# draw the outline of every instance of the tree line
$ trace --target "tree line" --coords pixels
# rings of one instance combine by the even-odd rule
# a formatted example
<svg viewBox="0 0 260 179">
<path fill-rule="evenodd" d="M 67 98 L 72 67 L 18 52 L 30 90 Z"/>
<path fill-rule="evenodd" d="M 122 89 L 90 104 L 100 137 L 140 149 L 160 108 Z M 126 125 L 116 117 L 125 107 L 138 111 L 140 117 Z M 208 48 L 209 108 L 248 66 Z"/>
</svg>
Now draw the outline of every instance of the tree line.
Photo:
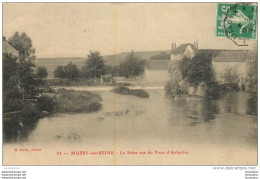
<svg viewBox="0 0 260 179">
<path fill-rule="evenodd" d="M 117 66 L 114 66 L 106 65 L 103 58 L 100 53 L 101 52 L 95 51 L 90 51 L 85 62 L 83 66 L 80 70 L 77 66 L 77 65 L 70 61 L 67 65 L 63 66 L 61 65 L 56 67 L 54 71 L 54 76 L 57 78 L 74 80 L 78 78 L 82 78 L 87 79 L 94 78 L 95 80 L 103 75 L 108 74 L 112 74 L 110 75 L 115 76 L 128 77 L 137 76 L 143 73 L 144 71 L 145 61 L 139 58 L 132 52 L 127 56 L 124 62 Z"/>
</svg>

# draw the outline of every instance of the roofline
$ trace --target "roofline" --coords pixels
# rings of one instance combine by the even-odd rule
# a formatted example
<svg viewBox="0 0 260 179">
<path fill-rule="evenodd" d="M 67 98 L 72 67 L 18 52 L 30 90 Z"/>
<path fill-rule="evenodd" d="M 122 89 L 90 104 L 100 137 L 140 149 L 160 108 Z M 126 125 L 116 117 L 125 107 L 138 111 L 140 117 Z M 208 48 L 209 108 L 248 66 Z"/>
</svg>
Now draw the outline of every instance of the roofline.
<svg viewBox="0 0 260 179">
<path fill-rule="evenodd" d="M 5 39 L 2 41 L 5 41 L 10 45 L 16 50 L 18 51 L 19 54 L 21 52 L 13 46 L 10 42 Z"/>
</svg>

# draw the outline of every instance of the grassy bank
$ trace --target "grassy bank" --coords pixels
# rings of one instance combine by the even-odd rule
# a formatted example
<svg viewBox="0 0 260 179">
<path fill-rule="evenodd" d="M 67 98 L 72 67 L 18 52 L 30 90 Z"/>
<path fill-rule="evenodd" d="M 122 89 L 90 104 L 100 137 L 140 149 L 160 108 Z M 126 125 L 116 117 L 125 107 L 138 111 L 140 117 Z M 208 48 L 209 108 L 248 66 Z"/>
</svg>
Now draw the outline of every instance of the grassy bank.
<svg viewBox="0 0 260 179">
<path fill-rule="evenodd" d="M 140 89 L 130 89 L 126 87 L 120 86 L 121 87 L 117 87 L 112 90 L 113 92 L 125 95 L 131 95 L 144 98 L 149 98 L 149 93 L 144 90 Z"/>
<path fill-rule="evenodd" d="M 100 95 L 91 92 L 85 91 L 81 91 L 67 90 L 61 89 L 54 93 L 57 96 L 54 98 L 55 104 L 55 112 L 94 112 L 99 110 L 102 106 L 100 102 L 102 101 L 102 99 Z"/>
</svg>

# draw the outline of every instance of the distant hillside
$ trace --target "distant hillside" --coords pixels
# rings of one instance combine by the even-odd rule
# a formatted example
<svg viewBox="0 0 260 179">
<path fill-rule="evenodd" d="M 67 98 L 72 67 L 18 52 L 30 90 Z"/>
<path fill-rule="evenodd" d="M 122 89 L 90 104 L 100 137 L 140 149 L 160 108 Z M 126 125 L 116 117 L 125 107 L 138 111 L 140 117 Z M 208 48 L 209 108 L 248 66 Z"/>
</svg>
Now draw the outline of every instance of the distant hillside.
<svg viewBox="0 0 260 179">
<path fill-rule="evenodd" d="M 114 55 L 110 55 L 104 56 L 104 60 L 106 61 L 106 64 L 113 66 L 118 65 L 124 61 L 127 55 L 128 55 L 132 52 L 126 52 L 122 53 Z M 150 51 L 138 52 L 134 52 L 134 54 L 140 58 L 144 59 L 145 60 L 149 60 L 149 58 L 160 53 L 161 52 L 171 53 L 170 52 L 170 50 L 166 51 Z"/>
<path fill-rule="evenodd" d="M 87 58 L 79 57 L 73 57 L 71 58 L 37 58 L 35 62 L 36 65 L 39 66 L 44 66 L 47 68 L 48 72 L 49 73 L 48 78 L 53 78 L 54 76 L 54 71 L 57 66 L 61 65 L 65 65 L 69 63 L 71 61 L 75 64 L 76 64 L 80 70 Z M 130 52 L 125 52 L 123 53 L 119 53 L 121 54 L 103 56 L 105 64 L 113 66 L 118 65 L 124 61 L 126 57 L 126 56 L 130 54 Z M 145 60 L 147 60 L 152 56 L 159 54 L 161 52 L 165 52 L 170 53 L 169 49 L 168 51 L 156 51 L 138 52 L 134 52 L 136 56 Z"/>
</svg>

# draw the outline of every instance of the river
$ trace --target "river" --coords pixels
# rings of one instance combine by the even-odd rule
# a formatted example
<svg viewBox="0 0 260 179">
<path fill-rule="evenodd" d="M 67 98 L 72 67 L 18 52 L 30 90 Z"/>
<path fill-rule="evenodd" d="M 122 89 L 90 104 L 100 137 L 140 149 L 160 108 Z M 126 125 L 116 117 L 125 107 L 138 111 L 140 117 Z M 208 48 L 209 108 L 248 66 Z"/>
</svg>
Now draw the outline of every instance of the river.
<svg viewBox="0 0 260 179">
<path fill-rule="evenodd" d="M 229 93 L 217 100 L 208 100 L 180 99 L 176 100 L 166 97 L 163 89 L 148 89 L 150 96 L 149 98 L 140 98 L 133 96 L 115 94 L 108 90 L 101 90 L 95 91 L 103 97 L 101 110 L 95 113 L 85 114 L 59 114 L 41 119 L 26 141 L 7 143 L 3 145 L 3 160 L 5 165 L 125 165 L 257 165 L 257 100 L 245 92 Z M 116 151 L 111 155 L 71 155 L 77 151 L 87 151 L 91 152 L 108 151 Z M 42 151 L 19 151 L 19 149 L 38 149 Z M 138 152 L 146 152 L 142 155 Z"/>
</svg>

